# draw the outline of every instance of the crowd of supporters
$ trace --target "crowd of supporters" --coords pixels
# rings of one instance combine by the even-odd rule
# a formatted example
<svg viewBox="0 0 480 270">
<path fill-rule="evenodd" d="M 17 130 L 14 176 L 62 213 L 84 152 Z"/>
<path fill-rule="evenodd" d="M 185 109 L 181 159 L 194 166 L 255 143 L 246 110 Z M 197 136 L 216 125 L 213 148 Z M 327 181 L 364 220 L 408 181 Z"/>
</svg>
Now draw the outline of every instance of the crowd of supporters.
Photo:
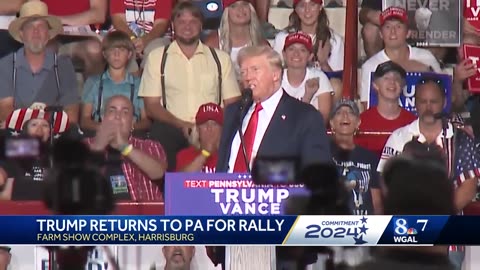
<svg viewBox="0 0 480 270">
<path fill-rule="evenodd" d="M 0 124 L 5 136 L 31 136 L 40 138 L 41 144 L 48 145 L 58 137 L 67 136 L 85 141 L 93 151 L 105 154 L 108 162 L 103 174 L 110 180 L 116 200 L 163 201 L 163 180 L 165 172 L 216 172 L 223 129 L 228 123 L 224 121 L 224 109 L 238 101 L 246 88 L 263 87 L 265 76 L 258 67 L 241 65 L 239 55 L 248 55 L 248 47 L 271 47 L 271 66 L 278 57 L 281 67 L 280 78 L 274 78 L 284 93 L 315 108 L 321 127 L 312 128 L 332 135 L 321 137 L 329 152 L 323 156 L 332 161 L 351 198 L 349 205 L 352 215 L 412 213 L 394 205 L 397 184 L 383 181 L 390 159 L 405 152 L 407 143 L 417 142 L 441 156 L 446 178 L 455 190 L 453 194 L 436 194 L 438 200 L 451 200 L 454 213 L 461 214 L 466 206 L 476 198 L 477 180 L 480 175 L 480 153 L 474 127 L 479 125 L 460 117 L 469 111 L 473 122 L 480 106 L 479 100 L 464 87 L 467 79 L 477 74 L 477 65 L 464 57 L 462 48 L 416 47 L 408 43 L 410 34 L 407 11 L 400 7 L 382 8 L 382 0 L 363 0 L 360 6 L 359 19 L 365 57 L 360 60 L 359 82 L 350 101 L 342 97 L 343 86 L 340 74 L 344 68 L 344 50 L 357 50 L 357 44 L 345 44 L 343 35 L 330 28 L 328 16 L 322 0 L 294 0 L 288 27 L 277 31 L 268 20 L 269 0 L 225 0 L 218 30 L 203 30 L 204 14 L 193 1 L 127 0 L 78 0 L 66 2 L 59 0 L 11 0 L 0 3 Z M 0 160 L 0 200 L 31 200 L 41 198 L 40 187 L 49 167 L 48 156 L 40 155 L 30 162 L 8 159 Z M 426 74 L 414 85 L 415 111 L 409 111 L 398 104 L 406 85 L 408 72 Z M 480 30 L 463 19 L 462 44 L 480 45 Z M 464 247 L 450 247 L 450 259 L 459 270 L 464 256 Z M 448 74 L 448 66 L 453 67 L 450 91 L 446 91 L 437 74 Z M 418 165 L 405 162 L 402 166 L 421 171 Z M 253 159 L 259 146 L 255 146 L 249 157 Z M 420 214 L 432 214 L 426 207 Z M 373 92 L 377 96 L 374 104 L 371 99 Z M 313 119 L 305 110 L 305 119 Z M 224 171 L 238 171 L 231 166 Z M 425 194 L 431 193 L 425 183 Z M 444 111 L 448 102 L 450 111 Z"/>
</svg>

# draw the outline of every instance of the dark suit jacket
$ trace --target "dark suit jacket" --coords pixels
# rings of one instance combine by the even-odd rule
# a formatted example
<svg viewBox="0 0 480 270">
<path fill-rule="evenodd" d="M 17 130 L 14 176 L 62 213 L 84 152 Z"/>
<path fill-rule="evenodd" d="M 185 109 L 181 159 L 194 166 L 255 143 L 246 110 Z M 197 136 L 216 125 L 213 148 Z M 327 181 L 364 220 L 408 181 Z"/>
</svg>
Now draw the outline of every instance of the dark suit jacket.
<svg viewBox="0 0 480 270">
<path fill-rule="evenodd" d="M 314 164 L 331 162 L 330 146 L 322 116 L 313 106 L 302 102 L 290 96 L 284 92 L 265 133 L 256 156 L 275 157 L 294 157 L 299 158 L 301 168 Z M 223 130 L 220 143 L 216 172 L 227 172 L 231 149 L 231 145 L 238 129 L 239 123 L 239 112 L 240 102 L 236 102 L 225 109 Z"/>
</svg>

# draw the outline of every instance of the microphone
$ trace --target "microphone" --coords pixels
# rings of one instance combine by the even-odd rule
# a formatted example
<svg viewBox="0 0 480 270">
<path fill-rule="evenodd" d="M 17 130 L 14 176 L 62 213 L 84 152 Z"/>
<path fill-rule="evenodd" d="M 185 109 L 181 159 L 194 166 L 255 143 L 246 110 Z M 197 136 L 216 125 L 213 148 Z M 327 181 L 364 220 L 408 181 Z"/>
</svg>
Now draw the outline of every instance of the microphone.
<svg viewBox="0 0 480 270">
<path fill-rule="evenodd" d="M 62 112 L 63 112 L 63 106 L 46 106 L 44 110 L 45 112 L 50 113 L 50 117 L 49 121 L 50 127 L 50 136 L 49 140 L 50 146 L 53 146 L 54 142 L 54 135 L 55 117 L 55 113 Z M 50 168 L 53 168 L 53 161 L 54 160 L 50 159 Z"/>
<path fill-rule="evenodd" d="M 252 89 L 250 88 L 246 88 L 242 93 L 240 105 L 240 112 L 242 112 L 251 105 L 251 104 L 253 100 L 253 96 Z M 239 116 L 242 117 L 243 115 Z"/>
<path fill-rule="evenodd" d="M 238 131 L 240 139 L 240 143 L 242 150 L 243 155 L 245 164 L 247 169 L 247 172 L 250 173 L 251 171 L 249 164 L 250 163 L 247 157 L 246 148 L 244 140 L 244 135 L 242 130 L 243 122 L 244 117 L 248 109 L 251 105 L 253 102 L 253 98 L 252 89 L 250 88 L 246 88 L 242 93 L 242 95 L 240 103 L 238 121 L 239 119 L 238 130 Z"/>
</svg>

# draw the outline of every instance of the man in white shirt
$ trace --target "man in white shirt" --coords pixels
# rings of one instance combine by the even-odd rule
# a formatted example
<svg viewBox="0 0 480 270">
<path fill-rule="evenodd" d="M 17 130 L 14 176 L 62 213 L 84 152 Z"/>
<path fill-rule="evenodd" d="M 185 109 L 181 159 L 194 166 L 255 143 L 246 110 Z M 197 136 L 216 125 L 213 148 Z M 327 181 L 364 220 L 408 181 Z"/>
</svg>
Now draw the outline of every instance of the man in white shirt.
<svg viewBox="0 0 480 270">
<path fill-rule="evenodd" d="M 480 160 L 478 147 L 473 138 L 463 131 L 454 127 L 441 113 L 446 103 L 446 98 L 445 91 L 439 81 L 434 78 L 424 78 L 416 85 L 415 102 L 419 118 L 410 124 L 394 131 L 387 141 L 382 154 L 377 170 L 383 172 L 385 164 L 390 157 L 402 153 L 406 144 L 411 141 L 417 141 L 425 145 L 427 149 L 438 150 L 443 154 L 440 158 L 444 159 L 449 178 L 453 183 L 455 187 L 454 200 L 456 211 L 461 214 L 463 209 L 474 199 L 477 189 L 477 184 L 480 173 Z M 450 246 L 450 260 L 456 265 L 456 269 L 461 269 L 461 265 L 464 257 L 464 246 Z M 441 199 L 443 194 L 438 194 Z"/>
<path fill-rule="evenodd" d="M 16 13 L 18 13 L 21 7 L 25 0 L 11 0 L 7 1 L 3 1 L 0 5 L 0 45 L 1 43 L 0 50 L 0 58 L 10 53 L 18 50 L 22 45 L 22 44 L 13 39 L 8 32 L 8 27 L 11 22 L 16 18 Z"/>
<path fill-rule="evenodd" d="M 239 53 L 238 61 L 240 66 L 243 84 L 252 90 L 253 101 L 246 105 L 244 110 L 240 109 L 241 103 L 237 102 L 226 108 L 224 126 L 220 143 L 217 167 L 217 172 L 249 172 L 252 162 L 256 156 L 273 157 L 297 157 L 302 168 L 314 164 L 331 162 L 330 148 L 323 120 L 320 114 L 311 106 L 291 97 L 282 90 L 282 64 L 280 55 L 268 46 L 250 46 L 242 49 Z M 242 129 L 244 136 L 245 155 L 241 146 L 239 132 L 238 117 L 242 117 Z"/>
<path fill-rule="evenodd" d="M 369 106 L 369 96 L 371 84 L 371 73 L 374 72 L 377 66 L 382 63 L 390 60 L 402 66 L 408 72 L 422 72 L 433 71 L 439 73 L 441 70 L 439 63 L 432 53 L 429 50 L 412 47 L 406 42 L 409 36 L 407 12 L 404 9 L 396 7 L 390 7 L 381 13 L 380 20 L 380 29 L 385 48 L 370 58 L 362 65 L 361 72 L 361 83 L 359 91 L 360 98 L 365 110 Z"/>
<path fill-rule="evenodd" d="M 287 67 L 283 74 L 282 87 L 289 95 L 302 101 L 308 104 L 312 104 L 315 108 L 321 112 L 324 119 L 326 121 L 330 112 L 332 104 L 333 89 L 327 76 L 320 70 L 315 68 L 307 67 L 313 56 L 312 50 L 313 46 L 312 41 L 309 35 L 301 32 L 289 34 L 286 39 L 283 53 L 283 57 Z"/>
</svg>

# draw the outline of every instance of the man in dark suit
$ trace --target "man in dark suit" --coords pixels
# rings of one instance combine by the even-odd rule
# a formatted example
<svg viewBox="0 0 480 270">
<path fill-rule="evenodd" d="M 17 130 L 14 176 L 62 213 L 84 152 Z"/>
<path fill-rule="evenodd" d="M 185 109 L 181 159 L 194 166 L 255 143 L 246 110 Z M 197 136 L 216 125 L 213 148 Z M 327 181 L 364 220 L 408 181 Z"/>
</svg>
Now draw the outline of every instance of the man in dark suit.
<svg viewBox="0 0 480 270">
<path fill-rule="evenodd" d="M 238 55 L 238 63 L 240 67 L 243 86 L 251 89 L 253 102 L 245 106 L 245 112 L 241 113 L 240 109 L 243 100 L 232 104 L 225 109 L 224 116 L 224 126 L 220 142 L 216 172 L 248 172 L 247 163 L 250 168 L 255 157 L 298 158 L 301 169 L 314 164 L 331 162 L 330 144 L 328 140 L 322 115 L 312 106 L 289 96 L 281 87 L 283 67 L 280 55 L 268 46 L 250 46 L 242 49 Z M 292 255 L 290 249 L 277 249 L 277 257 L 281 260 L 296 261 L 301 265 L 314 264 L 317 255 L 312 253 Z M 210 256 L 215 263 L 224 263 L 225 248 L 216 248 L 215 252 L 209 251 Z M 240 122 L 240 114 L 242 114 L 242 130 L 244 135 L 245 155 L 242 150 L 238 130 Z"/>
<path fill-rule="evenodd" d="M 240 149 L 240 137 L 238 133 L 241 101 L 234 103 L 225 110 L 224 126 L 220 143 L 217 167 L 216 172 L 248 172 L 245 160 L 248 160 L 250 167 L 255 156 L 270 157 L 294 157 L 299 159 L 301 168 L 318 163 L 326 163 L 331 161 L 330 149 L 322 116 L 315 108 L 288 95 L 281 87 L 282 74 L 283 70 L 280 55 L 268 46 L 252 46 L 244 48 L 239 52 L 238 59 L 244 87 L 252 90 L 253 103 L 246 106 L 242 123 L 246 156 Z"/>
</svg>

